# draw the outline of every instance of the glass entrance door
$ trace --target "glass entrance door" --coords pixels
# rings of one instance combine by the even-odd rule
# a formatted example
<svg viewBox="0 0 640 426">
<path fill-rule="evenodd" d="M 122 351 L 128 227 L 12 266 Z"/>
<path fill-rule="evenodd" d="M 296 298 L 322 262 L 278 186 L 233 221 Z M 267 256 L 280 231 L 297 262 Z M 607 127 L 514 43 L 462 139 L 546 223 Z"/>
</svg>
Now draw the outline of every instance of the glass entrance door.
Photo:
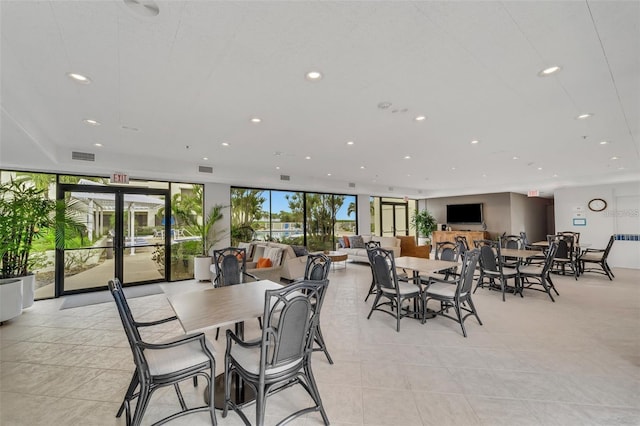
<svg viewBox="0 0 640 426">
<path fill-rule="evenodd" d="M 381 206 L 381 227 L 383 236 L 401 236 L 408 235 L 408 214 L 407 203 L 395 203 L 382 201 Z"/>
<path fill-rule="evenodd" d="M 166 276 L 166 255 L 169 244 L 169 226 L 161 223 L 164 211 L 168 210 L 169 195 L 167 190 L 142 188 L 126 188 L 97 185 L 82 185 L 60 184 L 57 199 L 64 199 L 67 203 L 65 214 L 72 217 L 83 226 L 76 228 L 67 226 L 63 233 L 65 248 L 57 250 L 57 295 L 86 291 L 106 287 L 108 280 L 117 277 L 125 285 L 164 281 Z"/>
</svg>

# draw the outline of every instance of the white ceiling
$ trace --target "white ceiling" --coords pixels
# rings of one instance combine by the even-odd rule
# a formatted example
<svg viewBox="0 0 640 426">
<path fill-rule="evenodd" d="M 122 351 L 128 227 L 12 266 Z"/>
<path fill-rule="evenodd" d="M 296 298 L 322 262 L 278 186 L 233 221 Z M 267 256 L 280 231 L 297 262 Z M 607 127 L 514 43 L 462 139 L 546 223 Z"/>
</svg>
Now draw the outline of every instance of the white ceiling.
<svg viewBox="0 0 640 426">
<path fill-rule="evenodd" d="M 154 17 L 137 16 L 123 1 L 1 1 L 1 92 L 2 98 L 0 167 L 109 175 L 116 170 L 137 177 L 423 198 L 449 195 L 538 189 L 548 196 L 558 187 L 640 180 L 640 1 L 390 2 L 157 1 L 160 13 Z M 71 151 L 96 153 L 95 164 L 71 159 Z M 80 85 L 65 75 L 71 71 L 89 76 L 93 83 Z M 539 71 L 551 65 L 562 66 L 561 73 L 539 78 Z M 304 74 L 312 69 L 323 72 L 323 80 L 309 83 Z M 199 165 L 213 166 L 213 174 L 198 173 Z M 84 118 L 98 119 L 100 127 L 83 124 Z M 581 121 L 575 117 L 588 111 L 593 117 Z M 387 110 L 377 108 L 380 101 L 393 103 Z M 249 122 L 254 115 L 264 120 L 258 125 Z M 280 174 L 291 175 L 290 182 L 280 182 Z M 413 119 L 422 114 L 429 118 L 419 123 Z"/>
</svg>

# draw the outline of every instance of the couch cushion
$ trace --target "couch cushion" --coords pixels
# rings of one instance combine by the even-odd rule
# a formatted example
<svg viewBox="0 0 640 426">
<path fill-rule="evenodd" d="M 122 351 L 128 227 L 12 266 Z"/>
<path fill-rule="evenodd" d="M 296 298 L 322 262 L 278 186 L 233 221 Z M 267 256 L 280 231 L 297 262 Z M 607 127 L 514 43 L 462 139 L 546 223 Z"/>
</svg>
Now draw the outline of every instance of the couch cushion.
<svg viewBox="0 0 640 426">
<path fill-rule="evenodd" d="M 356 235 L 354 236 L 349 237 L 350 245 L 351 248 L 365 248 L 365 244 L 361 235 Z"/>
<path fill-rule="evenodd" d="M 343 236 L 343 244 L 344 248 L 350 248 L 350 244 L 349 237 L 347 236 Z"/>
<path fill-rule="evenodd" d="M 270 259 L 273 266 L 280 266 L 282 260 L 283 254 L 283 249 L 279 247 L 267 247 L 264 252 L 263 258 L 264 257 L 268 258 Z"/>
<path fill-rule="evenodd" d="M 255 246 L 252 251 L 253 251 L 252 256 L 253 259 L 257 259 L 264 256 L 265 249 L 268 247 L 265 245 L 255 245 Z"/>
<path fill-rule="evenodd" d="M 382 248 L 387 247 L 392 247 L 399 246 L 399 240 L 395 237 L 387 237 L 373 236 L 372 240 L 381 242 L 380 243 Z"/>
</svg>

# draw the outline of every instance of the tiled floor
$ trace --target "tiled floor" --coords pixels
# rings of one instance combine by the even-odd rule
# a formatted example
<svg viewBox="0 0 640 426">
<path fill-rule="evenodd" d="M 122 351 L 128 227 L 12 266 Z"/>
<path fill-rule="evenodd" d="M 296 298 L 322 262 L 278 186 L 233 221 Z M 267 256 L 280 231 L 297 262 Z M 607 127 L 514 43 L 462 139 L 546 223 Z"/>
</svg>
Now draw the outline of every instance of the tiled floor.
<svg viewBox="0 0 640 426">
<path fill-rule="evenodd" d="M 322 315 L 323 330 L 335 363 L 330 366 L 321 353 L 314 354 L 314 370 L 331 423 L 335 425 L 633 425 L 640 425 L 640 271 L 617 269 L 614 282 L 592 273 L 576 281 L 571 277 L 554 277 L 560 295 L 553 304 L 545 294 L 527 291 L 524 299 L 511 295 L 502 303 L 500 293 L 479 289 L 474 299 L 484 326 L 469 318 L 466 323 L 469 337 L 464 339 L 457 323 L 440 317 L 422 325 L 411 319 L 402 319 L 400 334 L 395 331 L 395 319 L 376 311 L 370 320 L 365 319 L 371 304 L 363 301 L 371 280 L 369 266 L 351 263 L 345 268 L 330 273 L 331 284 Z M 114 417 L 133 370 L 130 352 L 113 303 L 107 303 L 59 311 L 61 300 L 38 301 L 18 318 L 0 327 L 0 425 L 125 425 L 124 419 Z M 292 408 L 308 401 L 303 392 L 293 388 L 272 397 L 267 406 L 267 424 L 274 424 Z M 158 318 L 172 314 L 165 295 L 154 295 L 129 300 L 135 315 L 140 320 Z M 148 424 L 178 407 L 174 392 L 156 392 L 143 423 Z M 169 323 L 144 334 L 148 340 L 159 340 L 182 331 L 177 323 Z M 208 283 L 182 282 L 163 285 L 167 293 L 207 288 Z M 210 423 L 206 414 L 194 414 L 170 424 L 198 425 Z M 187 401 L 199 401 L 203 391 L 188 382 L 182 386 Z M 296 425 L 321 425 L 321 415 L 314 413 L 292 423 Z M 241 425 L 238 416 L 232 413 L 224 420 L 218 411 L 219 425 Z M 217 370 L 221 372 L 224 349 L 221 339 L 217 344 Z M 248 333 L 257 334 L 257 323 L 247 322 Z"/>
</svg>

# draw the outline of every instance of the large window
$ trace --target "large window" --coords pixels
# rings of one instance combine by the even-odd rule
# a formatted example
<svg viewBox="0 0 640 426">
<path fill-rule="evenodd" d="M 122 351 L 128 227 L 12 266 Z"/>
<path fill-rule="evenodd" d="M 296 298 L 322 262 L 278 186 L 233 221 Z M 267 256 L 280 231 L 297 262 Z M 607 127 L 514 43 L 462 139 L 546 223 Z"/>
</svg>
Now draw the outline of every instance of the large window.
<svg viewBox="0 0 640 426">
<path fill-rule="evenodd" d="M 349 195 L 263 190 L 243 188 L 232 188 L 231 193 L 232 219 L 232 245 L 253 239 L 274 241 L 297 245 L 306 245 L 311 251 L 330 250 L 335 247 L 336 236 L 353 235 L 356 229 L 356 197 Z"/>
</svg>

